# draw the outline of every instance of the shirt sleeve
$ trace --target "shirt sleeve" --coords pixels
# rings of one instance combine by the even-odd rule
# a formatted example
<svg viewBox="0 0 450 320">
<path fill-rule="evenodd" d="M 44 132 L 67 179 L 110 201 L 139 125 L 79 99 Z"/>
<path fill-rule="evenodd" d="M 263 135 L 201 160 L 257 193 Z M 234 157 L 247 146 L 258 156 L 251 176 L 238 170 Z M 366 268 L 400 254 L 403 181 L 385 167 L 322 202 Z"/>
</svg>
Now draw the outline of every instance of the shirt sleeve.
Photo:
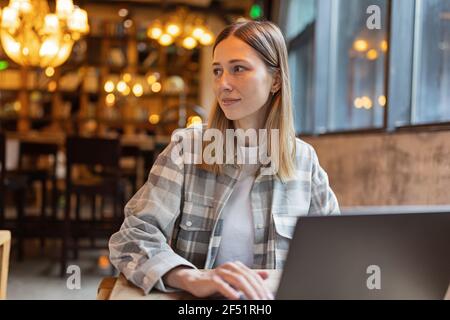
<svg viewBox="0 0 450 320">
<path fill-rule="evenodd" d="M 125 216 L 124 221 L 119 231 L 112 235 L 109 241 L 110 259 L 113 265 L 131 282 L 142 289 L 146 295 L 154 288 L 167 292 L 177 291 L 175 289 L 165 286 L 162 280 L 162 276 L 174 267 L 183 265 L 188 267 L 195 268 L 190 262 L 175 253 L 169 244 L 175 222 L 180 213 L 180 207 L 182 196 L 182 186 L 184 182 L 184 164 L 179 160 L 182 155 L 182 144 L 177 142 L 171 142 L 167 148 L 159 155 L 149 174 L 146 182 L 125 206 Z"/>
<path fill-rule="evenodd" d="M 320 166 L 318 158 L 315 150 L 311 147 L 312 154 L 311 191 L 311 202 L 309 210 L 308 215 L 314 216 L 340 214 L 340 211 L 337 199 L 334 193 L 329 184 L 328 176 L 324 169 Z"/>
</svg>

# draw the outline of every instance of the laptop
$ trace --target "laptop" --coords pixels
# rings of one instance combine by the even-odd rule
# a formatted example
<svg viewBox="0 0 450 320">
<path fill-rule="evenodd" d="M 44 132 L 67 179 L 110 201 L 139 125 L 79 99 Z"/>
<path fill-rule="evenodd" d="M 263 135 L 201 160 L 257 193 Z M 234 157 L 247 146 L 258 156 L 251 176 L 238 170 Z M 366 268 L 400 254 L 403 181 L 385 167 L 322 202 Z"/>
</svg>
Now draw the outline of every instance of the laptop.
<svg viewBox="0 0 450 320">
<path fill-rule="evenodd" d="M 450 298 L 448 291 L 450 283 L 450 213 L 415 213 L 413 214 L 386 214 L 313 217 L 303 217 L 298 220 L 276 295 L 276 299 L 431 299 L 439 299 Z"/>
</svg>

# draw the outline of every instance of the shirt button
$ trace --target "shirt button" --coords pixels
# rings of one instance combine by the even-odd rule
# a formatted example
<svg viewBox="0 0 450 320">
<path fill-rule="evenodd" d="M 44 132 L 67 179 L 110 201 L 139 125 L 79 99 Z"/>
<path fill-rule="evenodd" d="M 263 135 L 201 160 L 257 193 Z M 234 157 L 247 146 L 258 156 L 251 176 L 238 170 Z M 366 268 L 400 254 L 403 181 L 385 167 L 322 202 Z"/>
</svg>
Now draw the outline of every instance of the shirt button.
<svg viewBox="0 0 450 320">
<path fill-rule="evenodd" d="M 190 227 L 191 225 L 192 227 L 192 222 L 191 221 L 187 221 L 186 224 L 186 226 Z"/>
</svg>

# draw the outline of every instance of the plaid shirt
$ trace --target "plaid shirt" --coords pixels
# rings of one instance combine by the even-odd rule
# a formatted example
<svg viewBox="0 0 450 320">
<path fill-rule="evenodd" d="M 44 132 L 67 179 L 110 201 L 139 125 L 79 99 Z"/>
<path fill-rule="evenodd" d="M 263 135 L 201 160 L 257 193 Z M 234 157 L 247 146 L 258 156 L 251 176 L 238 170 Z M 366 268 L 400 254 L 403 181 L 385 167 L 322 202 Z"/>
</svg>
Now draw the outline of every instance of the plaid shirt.
<svg viewBox="0 0 450 320">
<path fill-rule="evenodd" d="M 165 292 L 174 290 L 165 286 L 161 277 L 172 268 L 183 265 L 188 267 L 210 269 L 213 265 L 221 242 L 222 222 L 221 213 L 241 172 L 238 165 L 224 165 L 224 174 L 219 175 L 200 169 L 196 164 L 187 164 L 183 162 L 183 144 L 179 142 L 171 142 L 167 148 L 159 155 L 149 174 L 147 181 L 125 206 L 125 218 L 120 230 L 111 237 L 109 243 L 111 263 L 129 280 L 147 293 L 154 287 Z M 310 145 L 296 138 L 296 156 L 297 178 L 283 184 L 276 176 L 257 174 L 250 194 L 254 226 L 254 269 L 282 269 L 297 219 L 301 216 L 339 214 L 338 202 L 329 185 L 327 174 L 320 166 L 316 153 Z M 173 161 L 174 152 L 181 158 Z"/>
</svg>

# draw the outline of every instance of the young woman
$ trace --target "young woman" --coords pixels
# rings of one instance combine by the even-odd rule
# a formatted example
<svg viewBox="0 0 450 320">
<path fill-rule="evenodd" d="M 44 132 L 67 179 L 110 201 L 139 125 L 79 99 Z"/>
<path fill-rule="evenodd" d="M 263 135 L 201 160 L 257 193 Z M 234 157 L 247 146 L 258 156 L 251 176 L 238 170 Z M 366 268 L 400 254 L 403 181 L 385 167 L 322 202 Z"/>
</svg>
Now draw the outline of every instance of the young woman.
<svg viewBox="0 0 450 320">
<path fill-rule="evenodd" d="M 207 129 L 225 134 L 231 129 L 253 130 L 266 129 L 270 136 L 266 139 L 248 139 L 240 143 L 230 159 L 236 159 L 235 154 L 240 153 L 245 161 L 241 163 L 199 162 L 185 161 L 192 149 L 187 150 L 183 141 L 187 136 L 193 139 L 199 135 L 184 135 L 184 139 L 174 140 L 158 157 L 144 185 L 125 206 L 125 221 L 120 230 L 111 237 L 109 245 L 111 261 L 128 279 L 147 293 L 154 288 L 164 291 L 185 290 L 198 297 L 220 295 L 230 299 L 273 299 L 272 295 L 263 283 L 268 273 L 257 269 L 282 269 L 297 218 L 303 215 L 327 215 L 340 213 L 337 200 L 329 185 L 327 175 L 320 166 L 314 148 L 295 137 L 293 122 L 287 51 L 283 35 L 277 26 L 270 22 L 240 21 L 225 28 L 218 36 L 213 48 L 213 66 L 214 92 L 218 103 L 211 113 Z M 262 162 L 256 155 L 264 145 L 269 151 L 270 162 Z M 272 174 L 264 168 L 276 163 Z M 200 128 L 187 128 L 185 132 L 197 132 Z M 224 153 L 230 153 L 229 148 L 223 148 Z"/>
</svg>

